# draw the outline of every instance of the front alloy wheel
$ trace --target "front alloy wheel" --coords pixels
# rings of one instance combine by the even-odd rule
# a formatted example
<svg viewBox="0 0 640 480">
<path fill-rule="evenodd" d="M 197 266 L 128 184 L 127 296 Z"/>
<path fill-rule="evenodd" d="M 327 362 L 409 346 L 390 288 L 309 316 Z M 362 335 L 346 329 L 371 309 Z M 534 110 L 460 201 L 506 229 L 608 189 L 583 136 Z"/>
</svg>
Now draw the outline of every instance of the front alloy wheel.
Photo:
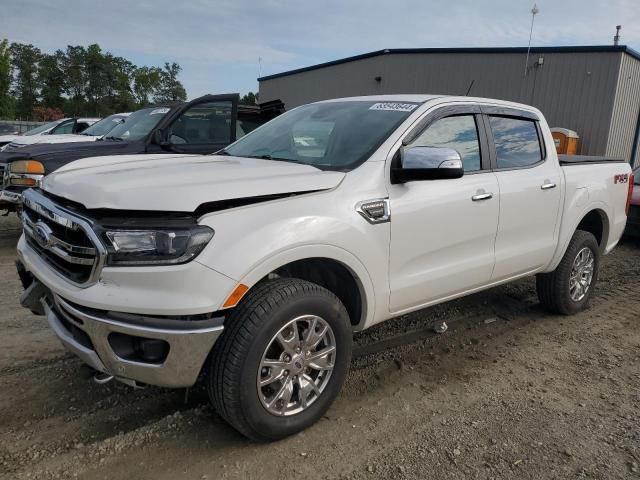
<svg viewBox="0 0 640 480">
<path fill-rule="evenodd" d="M 337 395 L 346 376 L 351 357 L 352 333 L 349 316 L 344 306 L 334 294 L 321 286 L 307 281 L 293 278 L 281 278 L 263 282 L 252 288 L 225 321 L 225 330 L 215 344 L 210 357 L 205 379 L 210 398 L 217 412 L 243 435 L 258 441 L 276 440 L 296 433 L 310 426 L 323 416 Z"/>
<path fill-rule="evenodd" d="M 259 369 L 257 386 L 259 397 L 264 407 L 272 414 L 285 416 L 298 414 L 313 404 L 320 396 L 328 384 L 335 365 L 336 350 L 333 330 L 325 320 L 316 315 L 304 315 L 292 320 L 282 327 L 272 339 L 263 354 Z"/>
</svg>

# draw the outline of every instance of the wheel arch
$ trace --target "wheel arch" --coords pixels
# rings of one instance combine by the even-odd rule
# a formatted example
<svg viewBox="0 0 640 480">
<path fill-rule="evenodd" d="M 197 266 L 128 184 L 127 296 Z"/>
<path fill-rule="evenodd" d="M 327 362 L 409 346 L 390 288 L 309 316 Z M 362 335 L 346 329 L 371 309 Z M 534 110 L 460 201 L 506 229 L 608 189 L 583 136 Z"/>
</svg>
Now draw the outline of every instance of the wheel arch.
<svg viewBox="0 0 640 480">
<path fill-rule="evenodd" d="M 566 234 L 560 238 L 560 244 L 561 248 L 558 248 L 551 264 L 545 271 L 552 271 L 558 266 L 569 246 L 572 237 L 577 230 L 583 230 L 592 233 L 596 238 L 601 254 L 605 253 L 610 233 L 610 220 L 608 215 L 602 205 L 593 205 L 586 209 L 576 220 Z"/>
<path fill-rule="evenodd" d="M 610 231 L 609 219 L 605 211 L 599 208 L 593 208 L 583 216 L 573 231 L 580 230 L 592 233 L 596 239 L 600 248 L 601 253 L 603 253 L 607 245 Z"/>
<path fill-rule="evenodd" d="M 323 245 L 311 246 L 296 247 L 296 248 L 282 252 L 265 260 L 241 278 L 239 282 L 249 287 L 249 291 L 262 281 L 275 277 L 283 277 L 298 278 L 316 283 L 331 291 L 342 301 L 349 314 L 353 330 L 362 330 L 373 316 L 375 310 L 374 297 L 374 286 L 369 274 L 364 266 L 353 254 L 339 247 Z"/>
</svg>

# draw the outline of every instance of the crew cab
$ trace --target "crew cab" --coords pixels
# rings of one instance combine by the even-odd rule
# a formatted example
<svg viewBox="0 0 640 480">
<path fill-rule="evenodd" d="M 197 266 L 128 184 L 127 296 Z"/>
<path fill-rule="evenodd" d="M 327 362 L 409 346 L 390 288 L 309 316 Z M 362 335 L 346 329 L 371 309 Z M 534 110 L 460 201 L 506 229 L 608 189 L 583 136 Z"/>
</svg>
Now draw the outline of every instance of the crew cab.
<svg viewBox="0 0 640 480">
<path fill-rule="evenodd" d="M 20 148 L 8 148 L 0 153 L 0 179 L 4 175 L 0 196 L 0 209 L 18 210 L 21 204 L 21 194 L 27 188 L 37 186 L 44 176 L 77 159 L 98 156 L 128 155 L 141 153 L 158 154 L 170 152 L 177 153 L 210 153 L 219 150 L 279 113 L 278 105 L 272 104 L 267 108 L 239 105 L 239 94 L 207 95 L 187 103 L 179 102 L 145 108 L 131 114 L 125 122 L 115 127 L 99 141 L 70 142 L 27 145 Z"/>
<path fill-rule="evenodd" d="M 118 125 L 124 122 L 124 121 L 131 113 L 117 113 L 97 121 L 81 131 L 74 133 L 52 133 L 45 135 L 25 135 L 16 137 L 13 141 L 3 147 L 0 151 L 7 152 L 11 152 L 29 145 L 44 143 L 48 144 L 55 143 L 83 142 L 96 141 L 106 135 Z"/>
<path fill-rule="evenodd" d="M 625 227 L 631 172 L 627 162 L 595 158 L 559 160 L 547 122 L 539 110 L 522 104 L 479 98 L 417 95 L 390 95 L 329 100 L 295 108 L 259 128 L 212 156 L 173 154 L 89 158 L 65 165 L 24 195 L 23 234 L 18 245 L 18 270 L 26 289 L 21 300 L 25 307 L 44 315 L 64 346 L 93 368 L 100 383 L 115 379 L 126 383 L 188 388 L 201 378 L 218 413 L 245 436 L 264 442 L 299 432 L 321 418 L 339 392 L 350 363 L 353 333 L 394 317 L 534 274 L 541 304 L 553 313 L 572 314 L 585 308 L 594 292 L 601 256 L 615 248 Z"/>
</svg>

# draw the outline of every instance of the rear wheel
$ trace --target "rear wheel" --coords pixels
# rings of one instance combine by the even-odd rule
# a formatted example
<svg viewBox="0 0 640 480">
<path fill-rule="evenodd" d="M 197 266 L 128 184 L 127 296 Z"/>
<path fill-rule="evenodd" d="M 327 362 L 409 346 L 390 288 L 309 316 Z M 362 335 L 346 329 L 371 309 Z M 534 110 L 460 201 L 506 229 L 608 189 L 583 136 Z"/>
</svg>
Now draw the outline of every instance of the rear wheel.
<svg viewBox="0 0 640 480">
<path fill-rule="evenodd" d="M 536 283 L 539 300 L 546 309 L 553 312 L 567 315 L 576 313 L 586 308 L 595 288 L 600 260 L 600 251 L 596 238 L 589 232 L 577 230 L 571 240 L 563 258 L 557 268 L 552 272 L 537 275 Z"/>
<path fill-rule="evenodd" d="M 321 418 L 336 397 L 347 373 L 351 355 L 352 336 L 349 318 L 345 308 L 335 295 L 317 284 L 297 279 L 279 279 L 265 282 L 251 290 L 225 323 L 227 328 L 215 345 L 210 357 L 206 379 L 208 393 L 213 404 L 221 416 L 247 437 L 259 441 L 276 440 L 301 431 Z"/>
</svg>

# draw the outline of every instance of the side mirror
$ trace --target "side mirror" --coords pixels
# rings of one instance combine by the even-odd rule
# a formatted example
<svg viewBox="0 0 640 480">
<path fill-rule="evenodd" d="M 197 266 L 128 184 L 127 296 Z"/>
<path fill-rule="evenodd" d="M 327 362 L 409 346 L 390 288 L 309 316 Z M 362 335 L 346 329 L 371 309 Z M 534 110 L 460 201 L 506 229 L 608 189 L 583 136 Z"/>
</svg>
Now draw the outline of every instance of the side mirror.
<svg viewBox="0 0 640 480">
<path fill-rule="evenodd" d="M 453 179 L 462 177 L 464 174 L 463 164 L 460 155 L 456 150 L 449 148 L 418 146 L 413 147 L 403 147 L 400 151 L 400 168 L 392 168 L 392 183 L 402 183 L 420 180 Z"/>
</svg>

